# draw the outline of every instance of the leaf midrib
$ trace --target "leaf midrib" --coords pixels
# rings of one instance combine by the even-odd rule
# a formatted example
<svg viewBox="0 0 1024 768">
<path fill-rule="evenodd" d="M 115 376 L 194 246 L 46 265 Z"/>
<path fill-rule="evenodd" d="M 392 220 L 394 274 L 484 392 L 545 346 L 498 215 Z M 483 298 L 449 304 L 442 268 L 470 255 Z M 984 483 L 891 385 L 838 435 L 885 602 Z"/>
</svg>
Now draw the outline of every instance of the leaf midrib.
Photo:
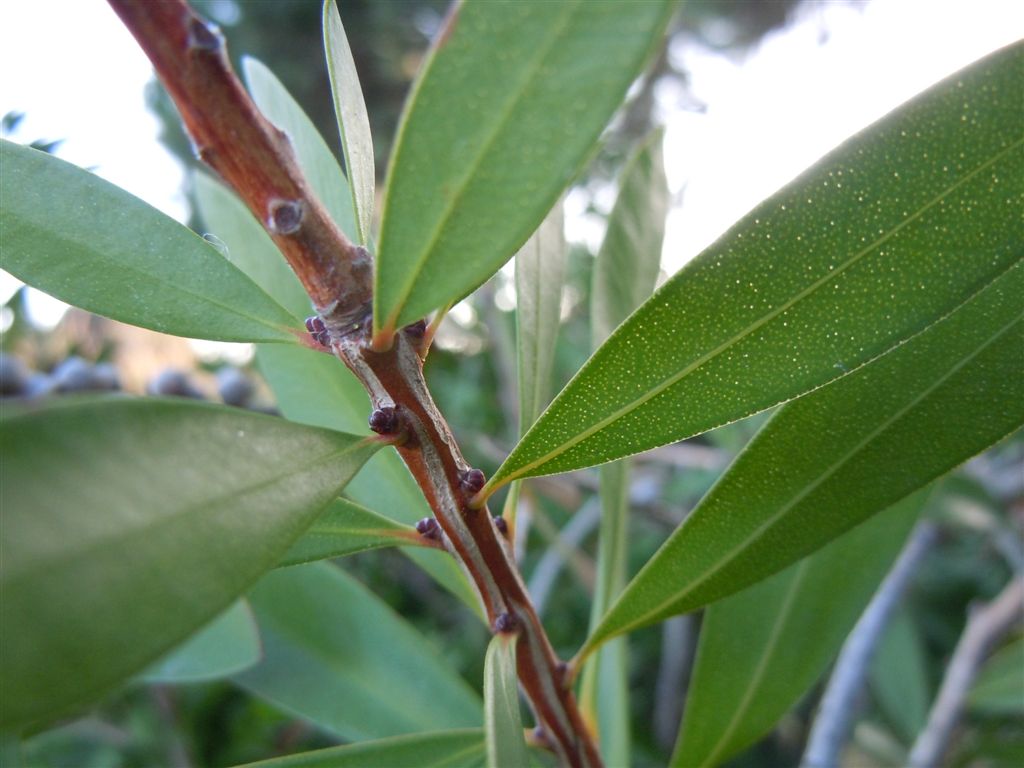
<svg viewBox="0 0 1024 768">
<path fill-rule="evenodd" d="M 782 517 L 830 478 L 879 435 L 888 429 L 908 412 L 926 399 L 938 388 L 1004 335 L 1010 329 L 1024 318 L 1024 310 L 996 331 L 982 344 L 973 350 L 938 378 L 928 387 L 887 418 L 829 467 L 814 481 L 807 485 L 784 505 L 714 563 L 703 569 L 704 575 L 691 583 L 687 589 L 675 593 L 657 606 L 618 630 L 616 634 L 629 631 L 640 626 L 670 606 L 684 599 L 707 582 L 744 552 L 750 544 L 778 522 Z"/>
<path fill-rule="evenodd" d="M 556 24 L 552 25 L 552 33 L 541 48 L 503 108 L 492 129 L 482 143 L 478 152 L 459 181 L 429 237 L 408 272 L 408 276 L 395 302 L 395 308 L 385 321 L 384 326 L 390 327 L 395 325 L 430 254 L 434 249 L 454 211 L 468 189 L 468 183 L 474 176 L 482 161 L 489 153 L 498 136 L 505 130 L 508 117 L 520 103 L 524 94 L 534 81 L 534 77 L 547 60 L 549 55 L 579 8 L 578 2 L 565 6 L 565 12 Z"/>
<path fill-rule="evenodd" d="M 882 236 L 852 255 L 848 260 L 816 281 L 786 302 L 766 314 L 739 332 L 631 402 L 623 406 L 563 443 L 555 449 L 500 479 L 501 485 L 525 475 L 535 468 L 551 461 L 619 419 L 639 408 L 695 370 L 762 327 L 842 274 L 868 254 L 874 251 L 952 193 L 1017 148 L 1024 145 L 1023 137 L 1007 147 L 951 185 L 911 215 L 905 218 Z M 497 488 L 498 484 L 491 486 L 491 492 Z"/>
</svg>

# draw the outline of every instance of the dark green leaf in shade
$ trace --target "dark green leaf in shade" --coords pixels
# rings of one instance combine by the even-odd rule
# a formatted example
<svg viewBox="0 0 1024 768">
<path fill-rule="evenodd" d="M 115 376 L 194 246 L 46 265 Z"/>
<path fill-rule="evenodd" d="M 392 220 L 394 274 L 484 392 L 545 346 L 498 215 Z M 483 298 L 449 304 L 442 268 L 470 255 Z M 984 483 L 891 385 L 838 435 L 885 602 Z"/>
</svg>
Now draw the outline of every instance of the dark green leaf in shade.
<svg viewBox="0 0 1024 768">
<path fill-rule="evenodd" d="M 483 695 L 484 699 L 484 715 L 488 768 L 526 768 L 528 762 L 520 711 L 517 671 L 515 637 L 511 635 L 496 634 L 490 643 L 485 658 Z"/>
<path fill-rule="evenodd" d="M 974 713 L 991 715 L 1018 716 L 1024 714 L 1024 637 L 1018 636 L 994 654 L 985 662 L 968 695 L 968 707 Z"/>
<path fill-rule="evenodd" d="M 375 289 L 375 330 L 392 330 L 465 296 L 492 275 L 527 239 L 589 157 L 600 134 L 661 37 L 674 4 L 667 2 L 622 3 L 548 2 L 541 0 L 497 0 L 456 5 L 434 44 L 403 115 L 388 178 L 380 236 Z"/>
<path fill-rule="evenodd" d="M 5 731 L 48 719 L 94 700 L 165 653 L 230 605 L 261 573 L 271 567 L 380 445 L 351 435 L 293 424 L 281 419 L 213 405 L 177 400 L 87 399 L 5 417 L 0 446 L 3 539 L 0 543 L 0 616 L 5 633 L 0 668 L 5 690 L 0 705 L 0 725 Z"/>
<path fill-rule="evenodd" d="M 600 346 L 616 328 L 653 293 L 659 272 L 666 219 L 668 213 L 669 197 L 662 150 L 664 131 L 658 130 L 651 133 L 627 161 L 620 178 L 618 196 L 608 222 L 608 227 L 594 266 L 591 311 L 592 336 L 595 348 Z"/>
<path fill-rule="evenodd" d="M 365 432 L 370 408 L 369 399 L 363 387 L 343 364 L 332 356 L 295 345 L 259 345 L 256 352 L 257 363 L 274 393 L 283 415 L 291 421 L 350 432 Z M 197 199 L 204 222 L 223 243 L 228 257 L 271 295 L 299 317 L 310 311 L 310 302 L 299 282 L 262 228 L 235 195 L 208 177 L 197 175 Z M 376 454 L 347 490 L 347 495 L 377 512 L 402 523 L 410 524 L 431 513 L 416 484 L 394 451 L 388 450 Z M 452 557 L 438 551 L 402 549 L 404 553 L 480 615 L 480 601 Z M 297 546 L 301 548 L 308 544 L 300 541 Z"/>
<path fill-rule="evenodd" d="M 375 167 L 373 147 L 368 116 L 352 53 L 335 0 L 326 0 L 323 9 L 323 25 L 324 45 L 334 104 L 349 181 L 359 240 L 364 245 L 369 242 L 375 195 Z"/>
<path fill-rule="evenodd" d="M 564 215 L 560 200 L 540 226 L 515 256 L 517 356 L 520 434 L 524 434 L 550 400 L 555 347 L 560 324 L 561 300 L 567 256 L 567 249 L 564 236 Z"/>
<path fill-rule="evenodd" d="M 244 688 L 344 739 L 357 740 L 400 735 L 417 731 L 480 726 L 482 702 L 425 637 L 371 592 L 341 570 L 327 562 L 275 570 L 261 579 L 249 596 L 259 624 L 264 645 L 264 660 L 235 678 Z"/>
<path fill-rule="evenodd" d="M 406 766 L 421 768 L 475 768 L 484 766 L 485 750 L 483 730 L 478 729 L 463 729 L 407 735 L 334 747 L 252 763 L 238 768 L 402 768 Z"/>
<path fill-rule="evenodd" d="M 873 697 L 894 733 L 906 745 L 910 746 L 926 723 L 931 696 L 923 644 L 909 611 L 905 608 L 895 612 L 880 639 L 871 664 L 869 679 Z"/>
<path fill-rule="evenodd" d="M 298 328 L 293 318 L 239 270 L 224 260 L 212 245 L 166 215 L 92 173 L 47 154 L 0 139 L 2 199 L 0 229 L 3 233 L 3 268 L 25 282 L 67 302 L 120 321 L 179 336 L 228 341 L 294 341 Z"/>
<path fill-rule="evenodd" d="M 254 101 L 266 117 L 289 136 L 296 153 L 299 165 L 316 196 L 325 207 L 333 220 L 350 239 L 357 239 L 357 230 L 349 185 L 335 157 L 309 118 L 279 80 L 263 63 L 252 57 L 243 57 L 242 67 L 248 87 Z"/>
<path fill-rule="evenodd" d="M 1024 76 L 1024 43 L 1018 43 L 984 58 L 913 99 L 851 139 L 755 209 L 665 285 L 607 340 L 549 407 L 492 478 L 485 492 L 518 477 L 567 471 L 612 460 L 694 435 L 801 395 L 866 363 L 943 317 L 1022 259 L 1024 236 L 1024 122 L 1020 118 L 1019 84 Z"/>
<path fill-rule="evenodd" d="M 755 582 L 797 560 L 878 511 L 885 508 L 1003 438 L 1024 422 L 1024 306 L 1024 265 L 1018 264 L 948 317 L 873 363 L 780 409 L 742 453 L 692 513 L 631 582 L 587 642 L 587 649 L 614 635 L 705 605 Z"/>
<path fill-rule="evenodd" d="M 680 735 L 670 764 L 679 768 L 718 765 L 762 737 L 824 673 L 896 558 L 929 493 L 924 489 L 857 527 L 814 554 L 746 590 L 710 606 L 705 612 Z"/>
<path fill-rule="evenodd" d="M 412 527 L 399 524 L 366 508 L 345 499 L 337 499 L 323 512 L 298 541 L 296 541 L 282 559 L 280 565 L 294 565 L 327 558 L 344 556 L 373 549 L 398 546 L 423 546 L 423 539 Z"/>
<path fill-rule="evenodd" d="M 227 677 L 251 666 L 259 660 L 261 652 L 258 630 L 248 603 L 244 599 L 236 602 L 230 608 L 194 634 L 181 645 L 149 667 L 141 676 L 143 682 L 173 684 L 212 680 Z"/>
</svg>

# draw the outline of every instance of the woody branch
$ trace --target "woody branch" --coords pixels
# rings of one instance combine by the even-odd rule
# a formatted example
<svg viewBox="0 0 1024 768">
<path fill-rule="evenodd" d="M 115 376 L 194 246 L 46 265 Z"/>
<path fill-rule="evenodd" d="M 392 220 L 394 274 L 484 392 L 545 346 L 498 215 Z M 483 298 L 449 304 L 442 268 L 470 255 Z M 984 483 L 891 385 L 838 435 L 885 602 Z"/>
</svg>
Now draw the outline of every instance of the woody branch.
<svg viewBox="0 0 1024 768">
<path fill-rule="evenodd" d="M 421 323 L 402 329 L 388 350 L 371 350 L 369 315 L 372 298 L 372 259 L 366 250 L 348 240 L 315 197 L 300 170 L 288 137 L 262 116 L 232 71 L 222 36 L 180 0 L 108 0 L 143 48 L 178 108 L 199 156 L 231 185 L 270 234 L 306 289 L 326 331 L 318 336 L 351 369 L 367 389 L 374 407 L 370 426 L 390 436 L 432 508 L 447 548 L 464 567 L 480 596 L 493 631 L 516 634 L 518 676 L 542 729 L 541 739 L 569 766 L 600 766 L 600 756 L 581 717 L 569 684 L 572 677 L 556 656 L 533 607 L 507 544 L 486 508 L 473 509 L 468 502 L 484 482 L 480 472 L 469 467 L 428 390 L 422 375 L 423 336 Z"/>
</svg>

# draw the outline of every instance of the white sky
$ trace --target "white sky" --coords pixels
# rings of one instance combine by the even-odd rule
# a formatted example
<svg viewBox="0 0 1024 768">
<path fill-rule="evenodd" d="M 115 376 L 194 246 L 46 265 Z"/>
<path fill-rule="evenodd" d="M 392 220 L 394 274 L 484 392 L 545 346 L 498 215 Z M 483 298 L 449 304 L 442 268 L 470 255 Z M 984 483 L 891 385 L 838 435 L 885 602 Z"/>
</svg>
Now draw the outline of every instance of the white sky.
<svg viewBox="0 0 1024 768">
<path fill-rule="evenodd" d="M 1019 0 L 871 0 L 854 4 L 839 0 L 805 5 L 796 22 L 773 34 L 738 63 L 691 45 L 672 52 L 690 73 L 692 88 L 708 109 L 703 114 L 672 109 L 672 94 L 662 94 L 667 113 L 666 164 L 673 192 L 685 188 L 682 205 L 671 213 L 665 249 L 665 268 L 671 273 L 710 242 L 740 216 L 835 145 L 924 88 L 983 55 L 1024 36 L 1024 3 Z M 28 114 L 15 139 L 65 139 L 57 155 L 88 167 L 180 220 L 186 213 L 180 167 L 156 142 L 157 120 L 145 109 L 143 90 L 151 71 L 147 60 L 104 1 L 95 0 L 0 0 L 0 115 L 14 109 Z M 5 301 L 18 284 L 4 273 L 0 282 L 0 302 Z"/>
</svg>

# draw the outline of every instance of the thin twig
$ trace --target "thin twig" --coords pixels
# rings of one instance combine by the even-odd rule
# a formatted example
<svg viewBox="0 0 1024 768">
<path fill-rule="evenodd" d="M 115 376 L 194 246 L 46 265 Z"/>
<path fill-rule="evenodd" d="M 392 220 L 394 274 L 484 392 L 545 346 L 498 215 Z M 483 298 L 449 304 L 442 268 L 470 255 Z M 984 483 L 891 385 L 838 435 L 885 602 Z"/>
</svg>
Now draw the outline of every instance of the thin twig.
<svg viewBox="0 0 1024 768">
<path fill-rule="evenodd" d="M 802 768 L 833 768 L 839 764 L 839 757 L 848 737 L 858 698 L 868 671 L 872 657 L 894 608 L 899 602 L 910 580 L 922 559 L 932 547 L 938 535 L 938 527 L 928 520 L 918 523 L 896 562 L 884 580 L 843 645 L 814 722 L 801 764 Z"/>
<path fill-rule="evenodd" d="M 261 116 L 231 69 L 220 32 L 193 13 L 184 0 L 109 0 L 156 67 L 157 72 L 179 109 L 201 157 L 224 177 L 267 228 L 311 297 L 324 325 L 318 336 L 365 386 L 375 410 L 370 419 L 375 432 L 388 433 L 431 507 L 449 550 L 464 567 L 480 596 L 493 631 L 516 634 L 519 679 L 543 731 L 544 739 L 564 764 L 580 768 L 602 764 L 595 743 L 580 714 L 564 665 L 557 657 L 533 607 L 504 537 L 499 534 L 487 507 L 475 508 L 468 503 L 483 485 L 482 473 L 468 466 L 446 422 L 434 403 L 423 378 L 424 327 L 417 323 L 397 332 L 389 344 L 372 344 L 369 320 L 372 262 L 368 251 L 351 243 L 331 221 L 300 172 L 289 139 Z"/>
<path fill-rule="evenodd" d="M 919 735 L 910 753 L 909 764 L 915 768 L 933 768 L 938 765 L 947 749 L 963 707 L 964 701 L 982 663 L 992 649 L 1024 616 L 1024 577 L 1015 576 L 994 601 L 973 611 L 953 654 L 925 727 Z"/>
</svg>

